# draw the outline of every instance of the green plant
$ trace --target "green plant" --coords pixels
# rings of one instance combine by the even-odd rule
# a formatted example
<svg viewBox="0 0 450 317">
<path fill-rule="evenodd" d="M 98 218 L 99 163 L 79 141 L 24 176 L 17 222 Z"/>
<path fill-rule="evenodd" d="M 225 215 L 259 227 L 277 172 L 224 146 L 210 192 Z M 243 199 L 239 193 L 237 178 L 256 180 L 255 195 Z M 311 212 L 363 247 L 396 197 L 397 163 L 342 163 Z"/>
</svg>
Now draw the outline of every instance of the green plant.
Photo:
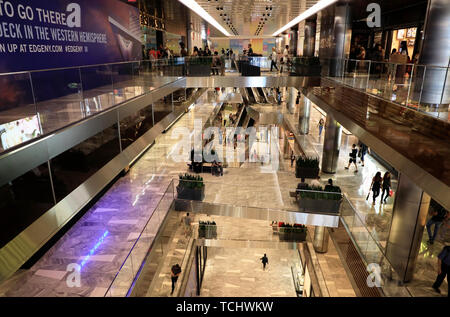
<svg viewBox="0 0 450 317">
<path fill-rule="evenodd" d="M 181 187 L 193 189 L 197 188 L 202 189 L 200 188 L 204 187 L 203 178 L 199 176 L 187 174 L 187 173 L 184 175 L 179 174 L 179 186 Z"/>
<path fill-rule="evenodd" d="M 319 168 L 319 158 L 304 157 L 300 156 L 299 156 L 296 161 L 296 167 L 299 168 Z"/>
<path fill-rule="evenodd" d="M 313 187 L 307 186 L 306 190 L 299 191 L 300 198 L 303 199 L 314 199 L 319 200 L 317 199 L 330 200 L 341 200 L 342 196 L 340 187 L 336 186 L 333 186 L 333 188 L 329 189 L 328 188 L 326 192 L 322 187 L 312 186 Z"/>
</svg>

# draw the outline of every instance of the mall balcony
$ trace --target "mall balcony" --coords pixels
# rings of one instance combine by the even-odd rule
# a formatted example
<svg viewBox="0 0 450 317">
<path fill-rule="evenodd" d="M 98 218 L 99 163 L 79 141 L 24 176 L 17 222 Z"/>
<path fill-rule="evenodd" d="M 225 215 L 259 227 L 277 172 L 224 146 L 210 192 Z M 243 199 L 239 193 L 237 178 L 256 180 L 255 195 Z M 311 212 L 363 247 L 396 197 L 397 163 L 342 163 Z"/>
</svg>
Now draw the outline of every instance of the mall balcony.
<svg viewBox="0 0 450 317">
<path fill-rule="evenodd" d="M 264 55 L 269 55 L 262 38 L 241 39 L 233 25 L 236 38 L 220 38 L 211 25 L 177 1 L 171 1 L 189 21 L 197 21 L 213 32 L 202 35 L 219 56 L 176 56 L 87 65 L 0 73 L 0 210 L 3 215 L 0 231 L 0 296 L 170 296 L 169 267 L 178 262 L 184 271 L 174 296 L 255 296 L 249 282 L 264 286 L 264 277 L 250 275 L 254 255 L 266 252 L 271 259 L 280 258 L 269 278 L 274 285 L 256 296 L 379 297 L 446 296 L 447 283 L 442 283 L 440 296 L 431 287 L 435 278 L 436 257 L 449 242 L 448 223 L 445 219 L 434 244 L 429 244 L 426 224 L 432 211 L 450 210 L 450 76 L 449 72 L 450 48 L 445 40 L 436 48 L 436 36 L 449 37 L 442 23 L 450 20 L 449 6 L 441 8 L 445 0 L 412 1 L 410 5 L 423 11 L 404 18 L 409 9 L 402 9 L 402 0 L 383 5 L 385 26 L 371 30 L 368 43 L 381 43 L 388 58 L 378 61 L 351 55 L 350 48 L 361 42 L 367 28 L 360 27 L 368 1 L 336 1 L 269 39 L 275 49 L 290 45 L 289 59 L 275 65 L 283 71 L 273 71 L 273 58 L 241 51 L 231 54 L 220 54 L 220 49 L 240 40 L 239 46 L 251 44 Z M 194 157 L 175 160 L 180 150 L 180 138 L 223 149 L 221 178 L 209 161 L 196 166 Z M 294 161 L 300 158 L 317 158 L 319 183 L 325 186 L 329 178 L 340 187 L 338 192 L 299 189 L 299 179 Z M 375 172 L 391 172 L 392 191 L 384 204 L 368 197 Z M 184 39 L 191 54 L 198 31 L 188 28 L 180 38 L 155 26 L 156 40 L 170 46 Z M 352 144 L 365 144 L 370 150 L 365 162 L 354 162 L 358 172 L 346 169 Z M 388 52 L 404 39 L 419 39 L 406 48 L 422 54 L 413 62 Z M 84 284 L 74 289 L 67 285 L 68 264 L 78 263 Z M 370 264 L 380 268 L 381 285 L 367 285 Z M 234 129 L 232 135 L 203 135 L 213 127 Z M 150 32 L 142 17 L 169 22 L 149 15 L 141 8 L 141 30 L 149 37 Z M 305 203 L 311 196 L 333 202 L 319 206 Z M 188 211 L 194 223 L 189 231 L 180 225 Z M 197 1 L 216 18 L 215 6 L 205 1 Z M 390 20 L 400 11 L 403 20 L 397 25 Z M 300 10 L 299 14 L 321 1 L 314 1 Z M 205 157 L 205 152 L 196 148 L 195 156 Z M 274 11 L 284 6 L 274 0 Z M 254 138 L 242 131 L 257 131 Z M 192 174 L 202 179 L 191 179 L 184 174 Z M 179 29 L 173 19 L 171 30 Z"/>
</svg>

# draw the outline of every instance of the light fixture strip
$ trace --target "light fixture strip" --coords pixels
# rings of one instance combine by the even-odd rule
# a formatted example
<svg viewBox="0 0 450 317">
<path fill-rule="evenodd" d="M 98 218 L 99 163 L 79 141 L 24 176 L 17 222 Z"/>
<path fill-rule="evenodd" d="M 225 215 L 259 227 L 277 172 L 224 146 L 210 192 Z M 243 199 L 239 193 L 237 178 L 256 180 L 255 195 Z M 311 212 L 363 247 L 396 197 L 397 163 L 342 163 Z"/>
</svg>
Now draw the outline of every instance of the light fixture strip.
<svg viewBox="0 0 450 317">
<path fill-rule="evenodd" d="M 186 6 L 193 11 L 226 36 L 230 36 L 230 35 L 221 25 L 194 0 L 177 0 Z"/>
<path fill-rule="evenodd" d="M 273 36 L 276 36 L 287 29 L 288 29 L 299 23 L 304 20 L 320 11 L 328 6 L 333 4 L 339 0 L 321 0 L 318 2 L 313 6 L 292 20 L 274 33 L 273 32 Z"/>
</svg>

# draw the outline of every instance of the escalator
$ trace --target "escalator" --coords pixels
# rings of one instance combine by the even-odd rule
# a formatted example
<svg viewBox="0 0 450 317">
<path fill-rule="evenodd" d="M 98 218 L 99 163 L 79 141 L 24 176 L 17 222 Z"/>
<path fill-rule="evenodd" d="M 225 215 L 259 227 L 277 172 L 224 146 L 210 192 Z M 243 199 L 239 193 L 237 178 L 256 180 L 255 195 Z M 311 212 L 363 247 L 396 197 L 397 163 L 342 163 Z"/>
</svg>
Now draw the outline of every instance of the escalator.
<svg viewBox="0 0 450 317">
<path fill-rule="evenodd" d="M 255 99 L 256 103 L 264 103 L 264 102 L 261 97 L 257 89 L 258 88 L 252 87 L 251 89 Z"/>
<path fill-rule="evenodd" d="M 249 104 L 253 104 L 257 103 L 255 96 L 252 90 L 252 89 L 247 87 L 246 89 L 245 87 L 246 93 L 247 91 L 248 101 L 251 103 Z"/>
<path fill-rule="evenodd" d="M 265 104 L 269 103 L 267 96 L 265 92 L 265 89 L 260 87 L 258 87 L 257 90 L 258 94 L 259 92 L 260 100 L 262 100 L 262 103 L 267 103 Z"/>
</svg>

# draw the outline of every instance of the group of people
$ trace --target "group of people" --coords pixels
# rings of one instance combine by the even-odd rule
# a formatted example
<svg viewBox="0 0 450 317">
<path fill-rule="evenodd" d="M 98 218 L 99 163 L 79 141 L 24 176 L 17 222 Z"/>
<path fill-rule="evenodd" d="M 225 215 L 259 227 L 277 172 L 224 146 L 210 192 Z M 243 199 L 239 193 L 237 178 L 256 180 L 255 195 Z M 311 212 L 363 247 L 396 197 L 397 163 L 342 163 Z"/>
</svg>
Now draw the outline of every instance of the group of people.
<svg viewBox="0 0 450 317">
<path fill-rule="evenodd" d="M 283 66 L 286 66 L 285 69 L 289 69 L 288 68 L 290 62 L 289 45 L 286 45 L 283 51 L 282 52 L 278 51 L 275 47 L 272 47 L 272 52 L 269 56 L 269 58 L 271 62 L 270 71 L 272 72 L 274 68 L 281 73 L 283 72 Z M 278 65 L 280 65 L 280 69 L 279 70 Z"/>
<path fill-rule="evenodd" d="M 367 196 L 367 200 L 370 194 L 370 190 L 374 194 L 372 195 L 373 199 L 373 205 L 375 205 L 376 199 L 380 194 L 380 190 L 381 192 L 381 198 L 380 202 L 386 204 L 387 202 L 386 203 L 387 198 L 391 196 L 392 195 L 391 188 L 392 187 L 391 182 L 391 176 L 390 172 L 386 171 L 383 177 L 381 176 L 381 172 L 377 172 L 373 178 L 371 184 L 369 191 L 369 195 Z"/>
<path fill-rule="evenodd" d="M 358 157 L 360 158 L 360 162 L 363 168 L 364 166 L 365 155 L 369 152 L 369 148 L 364 143 L 360 142 L 359 145 L 359 149 L 358 149 L 356 144 L 353 144 L 352 147 L 351 151 L 349 154 L 349 160 L 348 164 L 345 168 L 345 169 L 349 169 L 352 163 L 353 163 L 355 167 L 355 171 L 353 172 L 358 173 L 357 158 Z"/>
</svg>

